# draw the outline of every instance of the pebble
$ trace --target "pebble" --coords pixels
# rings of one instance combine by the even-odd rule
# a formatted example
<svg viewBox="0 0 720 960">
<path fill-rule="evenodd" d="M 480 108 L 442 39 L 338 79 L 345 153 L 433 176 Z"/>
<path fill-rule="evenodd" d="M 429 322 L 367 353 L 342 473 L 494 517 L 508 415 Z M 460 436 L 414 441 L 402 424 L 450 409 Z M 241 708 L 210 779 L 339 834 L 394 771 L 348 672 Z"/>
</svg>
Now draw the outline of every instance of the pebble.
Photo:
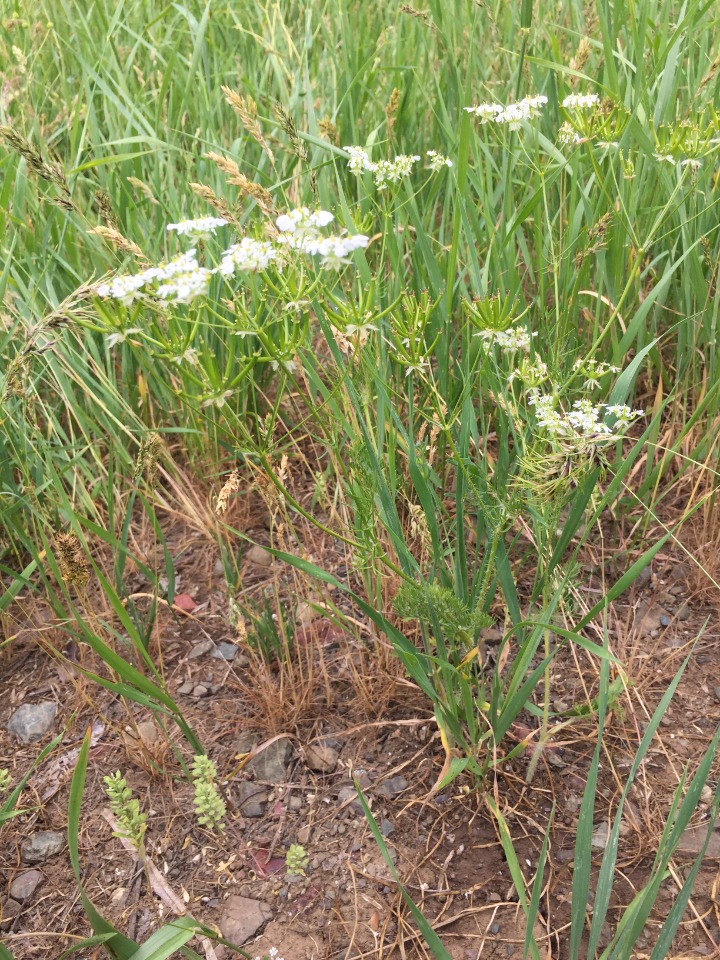
<svg viewBox="0 0 720 960">
<path fill-rule="evenodd" d="M 681 836 L 676 849 L 677 856 L 684 855 L 690 857 L 696 857 L 702 849 L 708 830 L 708 823 L 700 826 L 691 826 L 686 828 Z M 705 854 L 705 860 L 720 860 L 720 833 L 716 830 L 711 835 Z"/>
<path fill-rule="evenodd" d="M 664 627 L 665 627 L 669 626 L 670 620 L 669 616 L 665 615 L 660 615 L 659 620 L 660 625 Z"/>
<path fill-rule="evenodd" d="M 180 695 L 187 695 L 191 694 L 195 684 L 191 681 L 186 681 L 178 688 L 177 693 Z"/>
<path fill-rule="evenodd" d="M 291 812 L 299 812 L 302 808 L 303 805 L 301 797 L 291 796 L 288 801 L 288 810 Z"/>
<path fill-rule="evenodd" d="M 9 891 L 10 897 L 21 902 L 29 899 L 35 891 L 44 878 L 42 873 L 37 870 L 30 870 L 21 874 L 10 884 Z"/>
<path fill-rule="evenodd" d="M 223 903 L 219 926 L 223 937 L 232 942 L 241 945 L 245 943 L 257 933 L 264 924 L 272 918 L 272 911 L 269 905 L 264 902 L 237 895 L 232 895 Z"/>
<path fill-rule="evenodd" d="M 609 826 L 607 822 L 603 822 L 595 826 L 591 841 L 591 847 L 598 849 L 605 849 L 607 845 L 609 837 Z"/>
<path fill-rule="evenodd" d="M 198 684 L 193 687 L 192 695 L 197 698 L 201 698 L 205 697 L 209 695 L 210 691 L 208 687 L 202 684 Z"/>
<path fill-rule="evenodd" d="M 330 773 L 334 771 L 338 761 L 340 752 L 336 743 L 330 740 L 324 740 L 309 745 L 305 750 L 304 757 L 306 765 L 311 771 L 325 773 Z"/>
<path fill-rule="evenodd" d="M 408 782 L 404 776 L 396 775 L 380 784 L 377 790 L 378 794 L 388 799 L 393 799 L 402 793 L 408 786 Z"/>
<path fill-rule="evenodd" d="M 187 660 L 192 660 L 197 659 L 205 655 L 214 648 L 214 642 L 210 639 L 205 639 L 195 644 L 187 655 Z"/>
<path fill-rule="evenodd" d="M 288 738 L 282 738 L 273 742 L 247 764 L 247 769 L 252 772 L 258 780 L 274 783 L 285 782 L 292 753 L 292 744 Z"/>
<path fill-rule="evenodd" d="M 678 611 L 677 616 L 679 621 L 683 622 L 690 618 L 690 608 L 688 604 L 684 603 Z"/>
<path fill-rule="evenodd" d="M 354 786 L 346 785 L 339 789 L 337 800 L 339 805 L 342 806 L 351 800 L 350 809 L 358 813 L 362 813 L 363 809 Z"/>
<path fill-rule="evenodd" d="M 2 905 L 2 924 L 4 925 L 18 916 L 22 909 L 21 904 L 11 898 L 7 898 Z"/>
<path fill-rule="evenodd" d="M 37 832 L 23 842 L 21 846 L 21 857 L 25 863 L 40 863 L 61 851 L 65 845 L 65 835 L 57 831 L 47 830 Z"/>
<path fill-rule="evenodd" d="M 233 661 L 237 655 L 238 649 L 234 643 L 228 642 L 220 642 L 215 649 L 214 648 L 210 656 L 214 659 L 229 661 Z"/>
<path fill-rule="evenodd" d="M 490 927 L 490 932 L 495 935 L 499 933 L 501 928 L 499 923 L 493 923 Z"/>
<path fill-rule="evenodd" d="M 321 616 L 321 612 L 314 606 L 307 602 L 302 602 L 297 606 L 295 618 L 297 625 L 303 627 L 307 627 L 313 622 Z"/>
<path fill-rule="evenodd" d="M 8 731 L 13 734 L 24 743 L 30 743 L 41 739 L 51 728 L 57 712 L 57 704 L 50 701 L 42 701 L 37 703 L 23 703 L 12 715 L 7 726 Z"/>
<path fill-rule="evenodd" d="M 250 549 L 247 554 L 248 561 L 253 564 L 260 567 L 270 567 L 273 559 L 272 555 L 264 548 L 258 545 L 254 545 Z"/>
<path fill-rule="evenodd" d="M 715 699 L 719 702 L 720 702 L 720 686 L 716 686 L 713 691 Z"/>
<path fill-rule="evenodd" d="M 249 818 L 258 818 L 263 816 L 267 807 L 269 793 L 267 789 L 260 785 L 249 781 L 241 781 L 237 786 L 236 792 L 238 803 L 238 809 L 243 816 Z"/>
<path fill-rule="evenodd" d="M 386 818 L 382 818 L 380 822 L 380 831 L 384 837 L 389 837 L 394 832 L 395 828 L 390 820 Z"/>
</svg>

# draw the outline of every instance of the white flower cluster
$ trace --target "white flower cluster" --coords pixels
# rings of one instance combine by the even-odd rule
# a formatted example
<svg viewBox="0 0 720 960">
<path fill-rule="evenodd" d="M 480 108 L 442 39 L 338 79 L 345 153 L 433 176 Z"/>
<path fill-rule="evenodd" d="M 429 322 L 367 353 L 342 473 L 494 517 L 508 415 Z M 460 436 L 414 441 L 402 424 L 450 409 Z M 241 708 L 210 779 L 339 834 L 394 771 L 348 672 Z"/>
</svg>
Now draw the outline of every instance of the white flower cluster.
<svg viewBox="0 0 720 960">
<path fill-rule="evenodd" d="M 563 99 L 562 106 L 566 109 L 591 109 L 601 102 L 599 96 L 595 94 L 588 94 L 584 95 L 576 94 L 572 94 Z"/>
<path fill-rule="evenodd" d="M 496 344 L 504 350 L 511 351 L 519 351 L 528 352 L 533 338 L 538 336 L 537 332 L 531 333 L 524 328 L 520 327 L 516 327 L 505 330 L 498 330 L 486 329 L 478 332 L 475 336 L 479 336 L 487 343 L 492 344 Z"/>
<path fill-rule="evenodd" d="M 560 126 L 557 137 L 558 143 L 565 146 L 578 144 L 584 141 L 583 139 L 570 123 L 566 121 Z"/>
<path fill-rule="evenodd" d="M 237 270 L 245 272 L 258 272 L 266 270 L 272 261 L 277 259 L 278 252 L 269 241 L 259 241 L 249 237 L 245 237 L 225 251 L 217 271 L 226 277 L 231 275 Z"/>
<path fill-rule="evenodd" d="M 483 124 L 491 121 L 501 124 L 506 124 L 512 130 L 517 130 L 523 121 L 534 119 L 540 115 L 542 108 L 548 103 L 548 98 L 543 95 L 536 95 L 504 106 L 497 103 L 485 103 L 463 108 L 468 112 L 478 117 Z"/>
<path fill-rule="evenodd" d="M 196 219 L 182 220 L 175 224 L 168 224 L 166 230 L 169 232 L 175 232 L 180 236 L 187 236 L 193 239 L 204 239 L 215 233 L 216 229 L 229 223 L 226 219 L 217 217 L 206 217 Z"/>
<path fill-rule="evenodd" d="M 397 155 L 393 161 L 383 160 L 376 162 L 371 161 L 369 155 L 363 148 L 356 146 L 347 146 L 343 148 L 349 155 L 348 168 L 354 175 L 360 175 L 365 171 L 373 173 L 376 186 L 380 190 L 385 189 L 389 183 L 396 183 L 411 174 L 414 164 L 422 158 L 418 155 Z"/>
<path fill-rule="evenodd" d="M 620 429 L 645 414 L 643 410 L 633 410 L 625 405 L 594 404 L 588 399 L 575 400 L 571 410 L 565 411 L 558 406 L 557 398 L 552 395 L 542 394 L 537 390 L 531 390 L 528 403 L 535 408 L 535 413 L 538 426 L 542 428 L 554 438 L 575 440 L 580 439 L 596 441 L 617 433 Z M 608 415 L 615 418 L 615 423 L 611 426 L 605 421 Z"/>
<path fill-rule="evenodd" d="M 207 292 L 212 271 L 201 267 L 196 258 L 196 250 L 192 249 L 167 263 L 152 267 L 135 275 L 123 275 L 115 277 L 109 282 L 98 285 L 95 290 L 100 297 L 120 300 L 121 305 L 128 306 L 136 299 L 144 289 L 159 283 L 155 291 L 156 295 L 164 299 L 172 299 L 187 304 L 195 297 Z"/>
<path fill-rule="evenodd" d="M 200 266 L 194 248 L 165 264 L 150 268 L 136 275 L 121 275 L 97 286 L 94 291 L 101 297 L 117 300 L 124 306 L 129 306 L 144 292 L 168 301 L 187 304 L 200 296 L 207 294 L 211 278 L 216 273 L 228 278 L 236 272 L 263 272 L 274 262 L 279 268 L 285 251 L 290 248 L 307 255 L 320 256 L 322 267 L 338 269 L 349 262 L 349 253 L 368 246 L 369 238 L 362 234 L 340 234 L 325 236 L 319 231 L 334 220 L 333 213 L 321 210 L 312 213 L 304 207 L 279 216 L 275 223 L 280 233 L 275 243 L 246 237 L 223 252 L 220 266 L 210 269 Z M 206 227 L 211 221 L 217 226 L 226 223 L 218 218 L 205 218 L 205 221 L 186 221 L 195 224 L 203 223 Z"/>
<path fill-rule="evenodd" d="M 280 233 L 277 243 L 308 255 L 320 256 L 322 267 L 336 269 L 349 262 L 348 255 L 356 249 L 366 248 L 370 239 L 364 234 L 323 236 L 319 230 L 334 221 L 334 215 L 327 211 L 310 212 L 307 207 L 302 207 L 280 216 L 276 220 L 276 225 Z"/>
<path fill-rule="evenodd" d="M 427 168 L 433 172 L 439 172 L 444 167 L 452 168 L 453 164 L 452 160 L 436 151 L 430 149 L 426 154 L 428 158 Z"/>
</svg>

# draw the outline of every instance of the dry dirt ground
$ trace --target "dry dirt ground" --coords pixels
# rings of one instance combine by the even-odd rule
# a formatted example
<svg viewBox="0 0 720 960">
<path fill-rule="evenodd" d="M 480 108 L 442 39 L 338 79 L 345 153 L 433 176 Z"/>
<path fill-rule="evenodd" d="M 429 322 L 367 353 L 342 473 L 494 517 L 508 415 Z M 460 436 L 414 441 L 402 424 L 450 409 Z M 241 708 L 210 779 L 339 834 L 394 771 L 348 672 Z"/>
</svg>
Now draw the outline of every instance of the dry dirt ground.
<svg viewBox="0 0 720 960">
<path fill-rule="evenodd" d="M 98 668 L 89 649 L 70 641 L 38 597 L 21 596 L 4 621 L 7 637 L 0 674 L 0 763 L 18 780 L 53 736 L 64 730 L 63 741 L 32 775 L 21 804 L 28 811 L 4 825 L 0 842 L 0 895 L 3 942 L 15 958 L 54 958 L 90 932 L 65 847 L 38 863 L 28 864 L 24 844 L 40 830 L 66 832 L 69 783 L 86 727 L 94 727 L 81 819 L 80 858 L 85 888 L 99 912 L 139 942 L 173 915 L 162 896 L 257 956 L 274 946 L 285 960 L 422 957 L 428 954 L 357 802 L 352 776 L 358 778 L 384 835 L 399 877 L 457 960 L 522 956 L 524 924 L 497 832 L 481 791 L 462 779 L 431 795 L 445 756 L 427 702 L 407 680 L 386 644 L 356 612 L 346 607 L 344 620 L 317 609 L 320 601 L 343 605 L 340 596 L 320 596 L 264 551 L 246 550 L 240 557 L 241 600 L 268 626 L 285 602 L 292 649 L 282 666 L 257 654 L 257 634 L 249 620 L 246 641 L 228 621 L 228 591 L 218 554 L 201 533 L 174 520 L 167 540 L 177 569 L 176 606 L 158 605 L 149 648 L 171 692 L 219 770 L 228 810 L 225 831 L 212 833 L 198 826 L 192 810 L 192 791 L 178 758 L 190 762 L 191 752 L 177 727 L 82 677 L 74 666 Z M 629 689 L 619 697 L 605 734 L 592 866 L 598 869 L 607 815 L 614 812 L 642 727 L 696 638 L 686 673 L 633 788 L 623 826 L 607 935 L 648 872 L 671 797 L 686 762 L 696 763 L 720 721 L 720 657 L 717 610 L 695 594 L 691 567 L 669 552 L 657 556 L 650 572 L 617 602 L 610 619 L 611 643 L 628 667 Z M 531 749 L 500 767 L 490 785 L 507 820 L 527 879 L 534 877 L 544 831 L 555 803 L 536 940 L 542 957 L 567 957 L 574 844 L 579 804 L 594 745 L 592 717 L 560 731 L 527 783 Z M 673 957 L 717 956 L 720 937 L 717 888 L 720 830 L 705 857 L 691 905 L 673 947 Z M 111 831 L 102 777 L 120 768 L 148 816 L 147 852 L 158 872 L 153 882 Z M 552 698 L 558 709 L 586 702 L 598 674 L 584 653 L 566 649 L 553 665 Z M 635 955 L 647 957 L 696 847 L 699 833 L 688 833 Z M 23 745 L 6 727 L 18 707 L 41 700 L 58 706 L 51 728 L 40 740 Z M 136 570 L 125 583 L 138 617 L 148 612 L 150 586 Z M 288 876 L 283 857 L 292 843 L 302 843 L 310 861 L 303 874 Z M 314 555 L 339 577 L 352 576 L 331 546 L 313 544 Z M 108 613 L 90 593 L 86 601 L 99 630 Z M 194 942 L 209 958 L 231 956 L 225 947 Z M 16 883 L 32 870 L 36 887 L 22 899 Z M 528 715 L 512 732 L 519 742 L 537 723 Z M 708 790 L 694 821 L 707 827 Z M 85 959 L 104 956 L 100 947 L 83 950 Z M 248 525 L 248 532 L 262 542 L 266 532 Z"/>
</svg>

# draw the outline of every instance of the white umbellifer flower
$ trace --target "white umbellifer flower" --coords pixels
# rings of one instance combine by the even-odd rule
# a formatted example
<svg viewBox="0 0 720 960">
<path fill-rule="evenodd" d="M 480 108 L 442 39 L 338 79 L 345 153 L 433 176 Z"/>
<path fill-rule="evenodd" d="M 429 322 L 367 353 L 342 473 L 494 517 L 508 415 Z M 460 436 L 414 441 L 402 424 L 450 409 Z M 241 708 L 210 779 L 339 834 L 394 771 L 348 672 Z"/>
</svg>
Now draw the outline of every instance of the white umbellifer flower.
<svg viewBox="0 0 720 960">
<path fill-rule="evenodd" d="M 358 146 L 346 146 L 343 148 L 350 156 L 348 166 L 349 170 L 356 175 L 359 175 L 366 171 L 374 172 L 375 166 L 370 160 L 368 153 L 362 148 Z"/>
<path fill-rule="evenodd" d="M 472 113 L 479 118 L 481 124 L 485 124 L 492 120 L 496 120 L 498 115 L 502 113 L 504 109 L 503 105 L 496 103 L 483 103 L 470 107 L 464 108 L 466 112 Z"/>
<path fill-rule="evenodd" d="M 479 331 L 476 335 L 481 337 L 485 342 L 492 344 L 496 344 L 505 350 L 512 351 L 521 350 L 527 353 L 533 338 L 538 336 L 537 332 L 529 333 L 525 328 L 512 328 L 504 331 L 488 329 Z"/>
<path fill-rule="evenodd" d="M 599 381 L 601 377 L 610 372 L 616 373 L 620 372 L 620 368 L 610 364 L 592 359 L 577 359 L 572 369 L 580 371 L 588 378 L 584 381 L 583 386 L 591 390 L 597 389 L 600 385 Z"/>
<path fill-rule="evenodd" d="M 140 333 L 142 328 L 129 328 L 127 329 L 118 331 L 108 334 L 106 338 L 108 347 L 111 348 L 118 344 L 123 343 L 133 334 Z"/>
<path fill-rule="evenodd" d="M 287 214 L 283 214 L 277 217 L 276 226 L 279 231 L 299 235 L 317 234 L 318 229 L 326 226 L 335 219 L 332 212 L 321 210 L 311 213 L 307 207 L 302 207 L 291 211 Z"/>
<path fill-rule="evenodd" d="M 160 298 L 178 303 L 188 304 L 198 297 L 206 294 L 208 290 L 213 271 L 198 266 L 196 269 L 176 274 L 158 287 L 157 294 Z"/>
<path fill-rule="evenodd" d="M 114 277 L 108 282 L 98 285 L 95 289 L 96 293 L 104 299 L 109 298 L 119 300 L 123 306 L 129 306 L 139 295 L 147 280 L 143 273 L 138 275 L 123 275 Z"/>
<path fill-rule="evenodd" d="M 428 150 L 426 154 L 428 158 L 428 169 L 434 172 L 440 171 L 444 166 L 449 168 L 453 166 L 453 161 L 436 151 L 432 150 Z"/>
<path fill-rule="evenodd" d="M 562 106 L 566 109 L 591 109 L 599 103 L 599 97 L 595 94 L 588 94 L 584 95 L 576 94 L 572 94 L 563 99 Z"/>
<path fill-rule="evenodd" d="M 279 254 L 269 241 L 259 241 L 252 238 L 245 237 L 238 243 L 233 245 L 224 252 L 220 266 L 215 269 L 225 277 L 232 275 L 236 270 L 248 272 L 259 272 L 267 269 L 272 261 L 277 260 Z"/>
<path fill-rule="evenodd" d="M 582 142 L 582 138 L 569 122 L 563 123 L 558 132 L 557 141 L 562 145 L 574 145 Z"/>
<path fill-rule="evenodd" d="M 672 165 L 676 165 L 676 159 L 670 154 L 661 155 L 663 154 L 654 153 L 654 158 L 660 162 L 667 162 Z"/>
<path fill-rule="evenodd" d="M 332 269 L 338 269 L 343 265 L 350 262 L 347 258 L 350 253 L 357 249 L 365 248 L 368 244 L 370 238 L 361 234 L 344 236 L 334 236 L 305 240 L 299 248 L 302 252 L 312 255 L 321 256 L 321 266 Z"/>
<path fill-rule="evenodd" d="M 593 404 L 591 400 L 585 398 L 575 401 L 571 410 L 566 412 L 559 408 L 555 396 L 541 394 L 536 388 L 529 391 L 528 404 L 534 406 L 538 426 L 557 439 L 575 441 L 596 441 L 614 434 L 639 417 L 644 415 L 644 410 L 632 410 L 624 405 Z M 604 420 L 608 414 L 616 417 L 615 427 L 610 427 Z"/>
<path fill-rule="evenodd" d="M 374 177 L 376 185 L 379 190 L 385 189 L 388 183 L 396 183 L 411 174 L 413 165 L 421 159 L 419 155 L 397 155 L 393 161 L 382 160 L 375 164 Z"/>
<path fill-rule="evenodd" d="M 158 280 L 169 280 L 177 276 L 195 271 L 200 268 L 196 255 L 196 250 L 192 248 L 174 259 L 166 263 L 162 263 L 156 267 L 152 267 L 143 272 L 140 276 L 144 277 L 146 282 Z"/>
<path fill-rule="evenodd" d="M 180 236 L 188 236 L 194 239 L 206 238 L 215 233 L 216 229 L 229 223 L 226 219 L 217 217 L 205 217 L 203 218 L 182 220 L 175 224 L 168 224 L 166 229 L 170 232 L 175 232 Z"/>
<path fill-rule="evenodd" d="M 633 420 L 645 415 L 644 409 L 637 409 L 633 410 L 625 405 L 608 405 L 606 408 L 607 413 L 612 415 L 617 418 L 618 423 L 623 424 L 631 422 Z"/>
<path fill-rule="evenodd" d="M 566 414 L 565 420 L 578 433 L 585 436 L 592 436 L 598 434 L 611 434 L 611 429 L 600 419 L 601 415 L 600 405 L 594 405 L 588 398 L 574 401 L 572 410 Z"/>
</svg>

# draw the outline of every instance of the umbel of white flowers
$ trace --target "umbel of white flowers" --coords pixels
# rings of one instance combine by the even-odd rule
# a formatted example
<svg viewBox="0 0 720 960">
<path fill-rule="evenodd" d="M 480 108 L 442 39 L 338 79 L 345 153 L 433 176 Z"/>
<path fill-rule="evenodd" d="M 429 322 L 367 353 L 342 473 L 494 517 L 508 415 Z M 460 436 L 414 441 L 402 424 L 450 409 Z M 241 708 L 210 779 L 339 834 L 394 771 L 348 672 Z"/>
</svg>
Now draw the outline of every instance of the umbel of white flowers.
<svg viewBox="0 0 720 960">
<path fill-rule="evenodd" d="M 275 220 L 278 235 L 274 241 L 261 241 L 247 236 L 225 250 L 219 265 L 211 269 L 200 265 L 195 247 L 168 262 L 135 274 L 121 275 L 99 285 L 94 289 L 99 296 L 116 300 L 126 307 L 142 295 L 152 295 L 169 302 L 188 304 L 200 296 L 207 294 L 212 276 L 217 273 L 228 279 L 238 272 L 262 272 L 272 265 L 280 270 L 291 251 L 319 259 L 320 267 L 328 269 L 339 269 L 349 262 L 349 253 L 367 246 L 369 239 L 365 234 L 323 234 L 322 230 L 334 221 L 334 215 L 328 211 L 320 210 L 312 212 L 305 206 L 281 215 Z M 222 218 L 206 217 L 168 225 L 167 231 L 196 239 L 207 239 L 228 222 Z"/>
</svg>

